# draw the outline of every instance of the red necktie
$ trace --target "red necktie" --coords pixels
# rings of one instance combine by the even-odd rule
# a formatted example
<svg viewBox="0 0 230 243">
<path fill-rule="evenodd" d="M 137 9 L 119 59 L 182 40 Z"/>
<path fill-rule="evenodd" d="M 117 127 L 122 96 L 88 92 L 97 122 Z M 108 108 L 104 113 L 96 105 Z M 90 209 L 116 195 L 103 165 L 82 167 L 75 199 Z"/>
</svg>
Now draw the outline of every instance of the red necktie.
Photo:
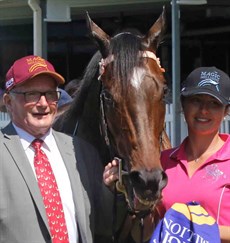
<svg viewBox="0 0 230 243">
<path fill-rule="evenodd" d="M 45 153 L 41 150 L 41 146 L 44 141 L 35 138 L 31 145 L 35 149 L 34 164 L 37 177 L 38 183 L 43 199 L 45 207 L 49 225 L 52 238 L 52 243 L 69 243 L 67 228 L 62 204 L 61 199 L 56 181 L 49 161 Z"/>
</svg>

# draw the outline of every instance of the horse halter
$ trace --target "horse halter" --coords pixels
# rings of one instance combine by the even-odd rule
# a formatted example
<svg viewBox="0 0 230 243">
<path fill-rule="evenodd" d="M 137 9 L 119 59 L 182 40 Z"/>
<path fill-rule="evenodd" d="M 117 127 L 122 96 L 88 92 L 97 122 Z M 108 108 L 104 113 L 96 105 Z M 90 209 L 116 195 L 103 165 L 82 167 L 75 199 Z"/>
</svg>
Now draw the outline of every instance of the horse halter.
<svg viewBox="0 0 230 243">
<path fill-rule="evenodd" d="M 103 57 L 99 63 L 99 75 L 98 80 L 100 80 L 102 75 L 103 75 L 105 71 L 105 67 L 109 64 L 114 61 L 114 55 L 110 55 L 104 59 L 103 60 Z M 160 60 L 156 55 L 154 52 L 148 51 L 139 51 L 139 54 L 141 57 L 148 58 L 155 60 L 157 64 L 162 72 L 165 72 L 165 69 L 161 67 Z"/>
</svg>

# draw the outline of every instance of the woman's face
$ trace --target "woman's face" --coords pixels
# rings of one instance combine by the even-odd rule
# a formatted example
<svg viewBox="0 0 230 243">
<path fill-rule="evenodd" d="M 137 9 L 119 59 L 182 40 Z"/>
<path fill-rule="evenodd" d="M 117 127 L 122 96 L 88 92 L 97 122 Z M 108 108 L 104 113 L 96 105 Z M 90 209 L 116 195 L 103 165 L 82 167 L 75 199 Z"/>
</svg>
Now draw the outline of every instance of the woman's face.
<svg viewBox="0 0 230 243">
<path fill-rule="evenodd" d="M 227 106 L 224 106 L 220 101 L 213 97 L 209 95 L 203 94 L 198 94 L 200 95 L 195 95 L 187 97 L 184 97 L 182 104 L 183 109 L 186 122 L 187 122 L 189 132 L 191 132 L 196 133 L 201 135 L 208 134 L 217 133 L 219 129 L 221 123 L 223 119 L 227 114 Z"/>
</svg>

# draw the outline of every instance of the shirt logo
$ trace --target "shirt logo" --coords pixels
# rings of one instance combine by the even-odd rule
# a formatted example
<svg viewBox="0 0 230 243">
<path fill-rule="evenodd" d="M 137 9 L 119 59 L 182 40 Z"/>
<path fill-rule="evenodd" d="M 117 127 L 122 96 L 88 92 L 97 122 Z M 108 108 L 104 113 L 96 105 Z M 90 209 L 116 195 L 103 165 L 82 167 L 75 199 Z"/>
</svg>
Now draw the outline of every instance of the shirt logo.
<svg viewBox="0 0 230 243">
<path fill-rule="evenodd" d="M 205 178 L 210 180 L 212 181 L 216 181 L 220 179 L 220 178 L 224 178 L 225 180 L 226 176 L 224 173 L 224 172 L 219 169 L 217 164 L 210 164 L 212 165 L 208 165 L 205 169 L 206 173 Z"/>
</svg>

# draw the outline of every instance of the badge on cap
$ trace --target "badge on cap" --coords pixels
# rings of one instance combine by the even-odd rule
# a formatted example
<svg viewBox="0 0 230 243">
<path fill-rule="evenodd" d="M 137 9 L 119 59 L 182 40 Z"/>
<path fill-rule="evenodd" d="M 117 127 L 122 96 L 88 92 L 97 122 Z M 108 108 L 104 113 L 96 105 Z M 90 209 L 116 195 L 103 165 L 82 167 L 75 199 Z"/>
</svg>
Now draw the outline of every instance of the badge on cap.
<svg viewBox="0 0 230 243">
<path fill-rule="evenodd" d="M 10 87 L 14 85 L 14 78 L 9 79 L 8 82 L 7 80 L 5 85 L 6 89 L 7 89 L 11 88 Z"/>
</svg>

